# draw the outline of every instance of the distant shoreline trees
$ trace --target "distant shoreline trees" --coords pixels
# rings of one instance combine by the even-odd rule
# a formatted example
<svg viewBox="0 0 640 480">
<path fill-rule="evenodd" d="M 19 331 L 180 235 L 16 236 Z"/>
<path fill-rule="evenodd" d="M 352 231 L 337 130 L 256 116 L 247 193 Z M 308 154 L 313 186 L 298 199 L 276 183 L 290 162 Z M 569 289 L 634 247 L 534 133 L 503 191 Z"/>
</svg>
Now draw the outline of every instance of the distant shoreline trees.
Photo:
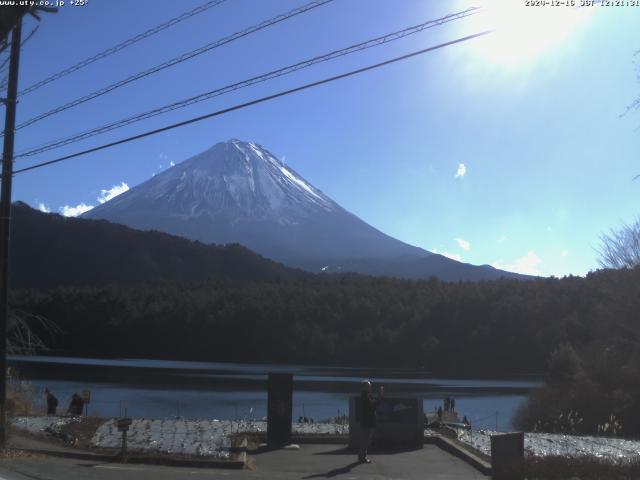
<svg viewBox="0 0 640 480">
<path fill-rule="evenodd" d="M 40 315 L 56 323 L 61 331 L 50 345 L 54 354 L 121 356 L 193 360 L 332 364 L 419 368 L 454 375 L 502 375 L 544 372 L 551 353 L 563 342 L 577 346 L 629 337 L 640 303 L 640 269 L 591 273 L 587 278 L 542 279 L 528 281 L 506 280 L 450 283 L 437 280 L 413 281 L 378 277 L 322 276 L 300 280 L 260 282 L 218 281 L 200 282 L 152 282 L 102 287 L 12 290 L 11 306 Z"/>
</svg>

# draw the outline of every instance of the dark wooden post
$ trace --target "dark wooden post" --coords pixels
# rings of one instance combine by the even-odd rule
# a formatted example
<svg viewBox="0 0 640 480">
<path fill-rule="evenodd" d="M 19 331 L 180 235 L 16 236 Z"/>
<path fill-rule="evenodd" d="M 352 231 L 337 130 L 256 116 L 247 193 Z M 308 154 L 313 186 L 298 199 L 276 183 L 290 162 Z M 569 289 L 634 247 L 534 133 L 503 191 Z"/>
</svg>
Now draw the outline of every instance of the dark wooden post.
<svg viewBox="0 0 640 480">
<path fill-rule="evenodd" d="M 282 446 L 291 443 L 292 412 L 293 375 L 288 373 L 270 373 L 268 376 L 268 397 L 267 420 L 267 443 L 271 446 Z"/>
</svg>

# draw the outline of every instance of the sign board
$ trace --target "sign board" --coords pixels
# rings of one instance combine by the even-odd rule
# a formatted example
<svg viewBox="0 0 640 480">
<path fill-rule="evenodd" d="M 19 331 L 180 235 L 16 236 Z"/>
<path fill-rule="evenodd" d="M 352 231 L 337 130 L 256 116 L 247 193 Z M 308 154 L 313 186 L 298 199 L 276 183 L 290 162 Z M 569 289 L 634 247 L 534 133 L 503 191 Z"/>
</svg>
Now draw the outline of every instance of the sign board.
<svg viewBox="0 0 640 480">
<path fill-rule="evenodd" d="M 395 448 L 422 448 L 424 441 L 424 416 L 422 399 L 417 398 L 383 397 L 376 410 L 377 424 L 371 444 L 375 446 L 381 446 Z M 357 448 L 359 439 L 361 438 L 359 421 L 360 415 L 360 396 L 350 398 L 349 409 L 349 447 Z"/>
<path fill-rule="evenodd" d="M 524 458 L 524 432 L 515 432 L 517 433 L 497 434 L 491 436 L 491 452 L 492 474 L 494 479 L 522 479 L 522 465 Z"/>
<path fill-rule="evenodd" d="M 284 445 L 289 444 L 291 440 L 292 410 L 293 375 L 288 373 L 268 373 L 268 395 L 267 418 L 267 443 L 270 445 Z"/>
<path fill-rule="evenodd" d="M 90 404 L 91 394 L 90 390 L 83 390 L 81 396 L 85 404 Z"/>
<path fill-rule="evenodd" d="M 117 427 L 118 431 L 123 432 L 128 431 L 129 427 L 132 423 L 132 419 L 130 418 L 121 418 L 117 420 Z"/>
</svg>

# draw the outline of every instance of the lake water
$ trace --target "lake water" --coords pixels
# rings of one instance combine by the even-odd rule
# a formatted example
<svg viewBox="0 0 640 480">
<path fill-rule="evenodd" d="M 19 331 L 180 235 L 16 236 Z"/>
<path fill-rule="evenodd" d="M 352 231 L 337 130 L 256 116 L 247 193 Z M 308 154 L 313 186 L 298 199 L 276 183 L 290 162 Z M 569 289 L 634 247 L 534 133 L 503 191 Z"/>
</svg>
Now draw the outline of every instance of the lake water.
<svg viewBox="0 0 640 480">
<path fill-rule="evenodd" d="M 423 399 L 425 412 L 435 410 L 446 396 L 455 398 L 457 412 L 468 417 L 474 428 L 487 428 L 505 431 L 513 429 L 511 421 L 515 411 L 526 398 L 527 392 L 541 384 L 540 377 L 526 377 L 511 379 L 463 379 L 435 378 L 427 372 L 413 370 L 340 368 L 299 365 L 246 364 L 126 359 L 96 359 L 38 356 L 9 356 L 9 362 L 16 370 L 22 386 L 31 392 L 34 404 L 44 410 L 43 390 L 46 386 L 55 393 L 65 411 L 72 393 L 91 390 L 90 414 L 109 416 L 127 415 L 134 417 L 159 418 L 174 417 L 232 419 L 265 417 L 267 404 L 267 372 L 288 372 L 294 374 L 293 417 L 307 416 L 317 421 L 348 413 L 348 397 L 359 393 L 359 382 L 364 378 L 371 379 L 375 389 L 383 383 L 386 396 L 417 396 Z"/>
</svg>

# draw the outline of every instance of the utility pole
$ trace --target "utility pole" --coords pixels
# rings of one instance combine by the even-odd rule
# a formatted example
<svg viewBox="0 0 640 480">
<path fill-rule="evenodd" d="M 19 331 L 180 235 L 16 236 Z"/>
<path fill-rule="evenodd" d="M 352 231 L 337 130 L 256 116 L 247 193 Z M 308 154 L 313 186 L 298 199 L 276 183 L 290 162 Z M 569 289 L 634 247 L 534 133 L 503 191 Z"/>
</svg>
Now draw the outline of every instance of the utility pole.
<svg viewBox="0 0 640 480">
<path fill-rule="evenodd" d="M 22 18 L 19 17 L 13 29 L 11 45 L 6 104 L 5 127 L 2 166 L 2 176 L 0 198 L 0 260 L 1 264 L 0 277 L 0 448 L 5 448 L 7 437 L 6 387 L 7 359 L 8 287 L 9 257 L 9 241 L 11 221 L 11 194 L 13 170 L 14 137 L 16 113 L 19 61 L 21 41 Z"/>
</svg>

